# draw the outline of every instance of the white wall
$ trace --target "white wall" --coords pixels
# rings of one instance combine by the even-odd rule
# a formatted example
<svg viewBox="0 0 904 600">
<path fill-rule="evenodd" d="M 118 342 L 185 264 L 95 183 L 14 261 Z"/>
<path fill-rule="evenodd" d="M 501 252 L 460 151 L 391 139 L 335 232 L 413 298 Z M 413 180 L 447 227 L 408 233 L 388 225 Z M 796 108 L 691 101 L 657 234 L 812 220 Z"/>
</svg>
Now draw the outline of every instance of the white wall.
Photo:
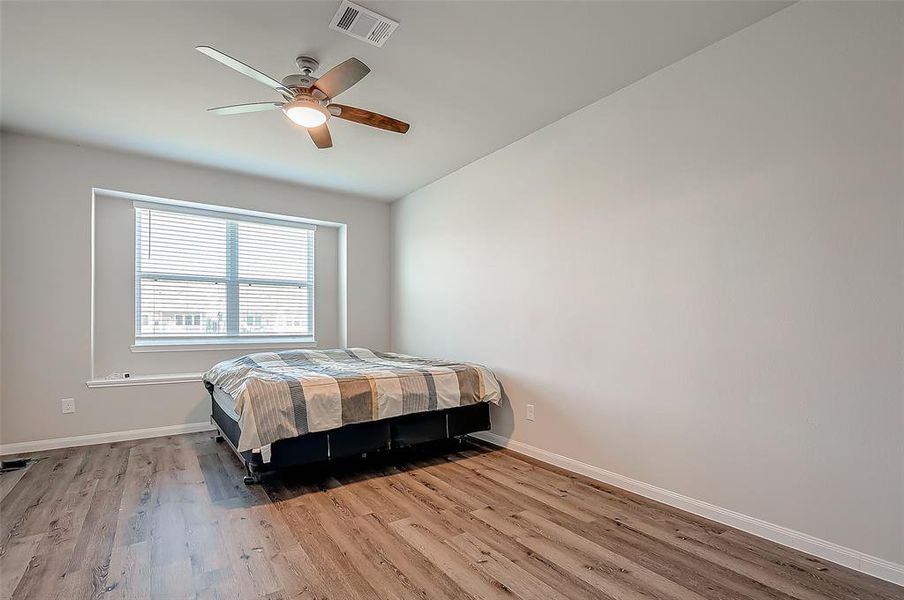
<svg viewBox="0 0 904 600">
<path fill-rule="evenodd" d="M 394 204 L 393 343 L 398 351 L 482 361 L 496 370 L 510 398 L 493 416 L 496 434 L 899 563 L 904 562 L 904 138 L 904 3 L 802 3 L 791 7 L 440 180 Z M 525 421 L 525 404 L 536 404 L 536 422 Z"/>
<path fill-rule="evenodd" d="M 91 191 L 94 187 L 293 215 L 347 224 L 348 344 L 385 349 L 389 341 L 389 206 L 379 202 L 284 183 L 90 147 L 6 132 L 2 133 L 2 211 L 0 305 L 2 309 L 2 426 L 0 432 L 3 444 L 201 422 L 207 419 L 210 404 L 201 383 L 90 389 L 84 384 L 90 375 L 91 223 Z M 78 413 L 61 415 L 60 398 L 76 397 Z M 191 365 L 196 361 L 182 352 L 168 358 L 170 366 Z M 197 369 L 186 367 L 176 372 L 189 372 Z"/>
</svg>

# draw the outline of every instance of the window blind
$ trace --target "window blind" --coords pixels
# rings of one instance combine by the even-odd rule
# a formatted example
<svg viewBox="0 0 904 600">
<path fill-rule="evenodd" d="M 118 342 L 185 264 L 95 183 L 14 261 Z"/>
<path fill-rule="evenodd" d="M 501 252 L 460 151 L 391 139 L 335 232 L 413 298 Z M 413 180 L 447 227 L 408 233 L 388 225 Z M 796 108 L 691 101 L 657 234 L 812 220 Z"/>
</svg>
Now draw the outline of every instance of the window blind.
<svg viewBox="0 0 904 600">
<path fill-rule="evenodd" d="M 314 226 L 301 222 L 217 212 L 180 206 L 155 205 L 135 202 L 135 220 L 136 344 L 170 343 L 239 342 L 261 339 L 314 339 Z"/>
</svg>

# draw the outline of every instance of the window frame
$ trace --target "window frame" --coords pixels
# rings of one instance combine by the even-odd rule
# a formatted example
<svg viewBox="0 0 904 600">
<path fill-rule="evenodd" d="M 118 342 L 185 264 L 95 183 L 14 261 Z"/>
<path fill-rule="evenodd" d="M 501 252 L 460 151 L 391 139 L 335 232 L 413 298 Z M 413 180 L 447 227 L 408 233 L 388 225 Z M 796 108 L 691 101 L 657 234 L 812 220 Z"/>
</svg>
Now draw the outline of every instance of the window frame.
<svg viewBox="0 0 904 600">
<path fill-rule="evenodd" d="M 316 225 L 310 221 L 286 215 L 259 215 L 225 209 L 214 210 L 186 203 L 175 204 L 134 200 L 134 268 L 133 273 L 135 281 L 133 344 L 130 349 L 135 352 L 147 352 L 171 350 L 196 350 L 229 349 L 239 346 L 247 348 L 271 348 L 283 346 L 308 347 L 316 345 L 316 305 Z M 140 209 L 195 215 L 225 220 L 227 227 L 226 259 L 227 269 L 225 276 L 181 274 L 148 272 L 140 270 Z M 141 335 L 142 317 L 141 306 L 141 284 L 143 280 L 192 282 L 208 282 L 226 285 L 226 333 L 210 335 Z M 310 253 L 308 259 L 308 280 L 239 277 L 239 245 L 238 222 L 248 222 L 302 229 L 311 231 Z M 241 334 L 241 304 L 239 298 L 241 285 L 303 287 L 308 290 L 307 335 L 289 334 Z"/>
</svg>

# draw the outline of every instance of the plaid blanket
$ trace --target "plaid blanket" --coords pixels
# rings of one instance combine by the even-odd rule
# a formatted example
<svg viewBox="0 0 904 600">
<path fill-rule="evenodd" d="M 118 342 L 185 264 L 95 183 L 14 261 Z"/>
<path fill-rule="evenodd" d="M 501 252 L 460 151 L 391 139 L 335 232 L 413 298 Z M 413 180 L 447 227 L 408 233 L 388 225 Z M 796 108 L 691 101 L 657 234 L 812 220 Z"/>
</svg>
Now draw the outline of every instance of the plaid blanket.
<svg viewBox="0 0 904 600">
<path fill-rule="evenodd" d="M 489 370 L 479 365 L 426 359 L 359 348 L 343 350 L 291 350 L 273 353 L 256 353 L 218 363 L 202 377 L 206 387 L 219 386 L 235 399 L 241 432 L 238 451 L 258 449 L 281 439 L 340 427 L 347 424 L 484 402 L 499 403 L 501 396 L 500 384 Z"/>
</svg>

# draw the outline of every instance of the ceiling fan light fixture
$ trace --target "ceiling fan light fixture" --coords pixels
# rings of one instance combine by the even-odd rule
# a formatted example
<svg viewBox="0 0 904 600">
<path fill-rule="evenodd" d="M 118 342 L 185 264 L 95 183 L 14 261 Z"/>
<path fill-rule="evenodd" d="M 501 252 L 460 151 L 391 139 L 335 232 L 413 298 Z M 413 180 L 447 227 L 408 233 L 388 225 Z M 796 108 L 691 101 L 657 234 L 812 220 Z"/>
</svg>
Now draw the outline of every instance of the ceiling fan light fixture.
<svg viewBox="0 0 904 600">
<path fill-rule="evenodd" d="M 284 105 L 283 110 L 289 119 L 298 125 L 307 128 L 311 128 L 318 127 L 326 122 L 330 115 L 330 113 L 315 101 L 306 99 L 296 99 Z"/>
</svg>

